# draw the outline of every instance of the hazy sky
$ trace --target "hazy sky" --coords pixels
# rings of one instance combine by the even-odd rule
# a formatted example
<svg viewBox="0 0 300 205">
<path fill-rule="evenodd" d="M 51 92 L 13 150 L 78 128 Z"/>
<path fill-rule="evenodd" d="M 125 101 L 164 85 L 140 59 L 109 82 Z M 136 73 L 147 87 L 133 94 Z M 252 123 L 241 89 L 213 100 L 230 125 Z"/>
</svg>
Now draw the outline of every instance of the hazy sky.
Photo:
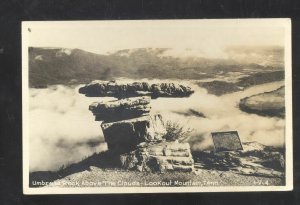
<svg viewBox="0 0 300 205">
<path fill-rule="evenodd" d="M 40 22 L 28 22 L 23 25 L 23 32 L 27 32 L 28 46 L 45 47 L 53 47 L 78 48 L 97 53 L 105 53 L 121 49 L 150 47 L 171 48 L 177 49 L 206 50 L 215 53 L 227 46 L 244 45 L 284 45 L 285 27 L 289 21 L 282 19 L 272 20 L 177 20 L 127 21 L 98 21 Z M 27 31 L 29 27 L 31 32 Z"/>
</svg>

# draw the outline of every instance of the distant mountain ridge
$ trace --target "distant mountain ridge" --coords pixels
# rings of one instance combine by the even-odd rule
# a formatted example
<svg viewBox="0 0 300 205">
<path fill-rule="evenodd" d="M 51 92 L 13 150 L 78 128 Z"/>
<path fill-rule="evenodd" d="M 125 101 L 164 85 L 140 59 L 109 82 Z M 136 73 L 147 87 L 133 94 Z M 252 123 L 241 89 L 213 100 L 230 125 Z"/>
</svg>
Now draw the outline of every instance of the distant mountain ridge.
<svg viewBox="0 0 300 205">
<path fill-rule="evenodd" d="M 283 69 L 279 66 L 264 66 L 253 63 L 243 63 L 235 61 L 231 59 L 212 59 L 200 57 L 178 58 L 180 57 L 164 55 L 168 48 L 148 48 L 126 49 L 117 51 L 106 55 L 93 53 L 78 49 L 54 48 L 43 48 L 29 47 L 29 83 L 30 87 L 44 87 L 55 84 L 63 84 L 86 83 L 96 79 L 105 80 L 113 80 L 120 77 L 136 79 L 147 78 L 170 79 L 168 78 L 179 79 L 192 79 L 197 80 L 207 78 L 213 78 L 217 72 L 232 72 L 241 70 L 241 68 L 250 70 Z"/>
<path fill-rule="evenodd" d="M 250 113 L 258 114 L 258 115 L 284 118 L 285 116 L 285 87 L 283 86 L 273 91 L 262 93 L 248 97 L 241 99 L 239 105 L 240 109 L 245 112 Z"/>
</svg>

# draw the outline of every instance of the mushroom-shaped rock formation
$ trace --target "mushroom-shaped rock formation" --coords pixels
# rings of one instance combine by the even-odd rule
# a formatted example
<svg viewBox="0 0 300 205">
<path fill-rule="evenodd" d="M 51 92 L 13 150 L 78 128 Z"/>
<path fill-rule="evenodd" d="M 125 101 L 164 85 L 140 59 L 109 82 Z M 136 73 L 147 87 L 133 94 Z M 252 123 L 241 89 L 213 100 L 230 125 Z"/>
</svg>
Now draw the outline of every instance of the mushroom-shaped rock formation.
<svg viewBox="0 0 300 205">
<path fill-rule="evenodd" d="M 79 89 L 79 92 L 88 96 L 106 96 L 119 98 L 119 99 L 106 102 L 96 102 L 90 105 L 89 109 L 94 115 L 96 121 L 102 121 L 101 127 L 109 150 L 116 155 L 122 168 L 129 169 L 134 169 L 142 171 L 160 171 L 162 172 L 170 170 L 185 171 L 193 171 L 194 162 L 191 154 L 189 145 L 186 143 L 170 142 L 166 142 L 165 138 L 167 131 L 161 115 L 156 115 L 150 116 L 150 104 L 151 98 L 162 97 L 189 97 L 193 92 L 191 88 L 181 85 L 176 85 L 172 83 L 149 84 L 144 82 L 140 83 L 124 84 L 118 84 L 115 82 L 94 82 Z"/>
<path fill-rule="evenodd" d="M 124 98 L 143 96 L 151 96 L 151 98 L 166 97 L 187 97 L 191 95 L 194 91 L 190 87 L 178 84 L 172 83 L 159 83 L 150 85 L 146 82 L 138 82 L 123 84 L 119 84 L 114 81 L 104 82 L 100 81 L 95 81 L 85 86 L 80 88 L 79 91 L 81 94 L 85 94 L 88 97 L 115 97 L 119 99 Z"/>
</svg>

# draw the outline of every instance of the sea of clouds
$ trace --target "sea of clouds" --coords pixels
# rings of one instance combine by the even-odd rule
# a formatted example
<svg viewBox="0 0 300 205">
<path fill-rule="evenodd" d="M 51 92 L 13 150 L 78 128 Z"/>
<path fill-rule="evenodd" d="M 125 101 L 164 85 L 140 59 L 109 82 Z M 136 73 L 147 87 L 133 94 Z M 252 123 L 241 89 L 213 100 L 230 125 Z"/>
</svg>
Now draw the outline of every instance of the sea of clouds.
<svg viewBox="0 0 300 205">
<path fill-rule="evenodd" d="M 29 159 L 30 171 L 36 171 L 57 170 L 60 166 L 80 161 L 96 152 L 103 151 L 107 149 L 100 126 L 100 122 L 94 121 L 94 117 L 87 107 L 93 102 L 113 99 L 111 98 L 89 98 L 78 93 L 79 86 L 69 87 L 71 86 L 57 85 L 42 89 L 38 89 L 30 88 L 29 92 L 30 96 L 29 101 Z M 191 86 L 196 92 L 188 98 L 159 98 L 151 101 L 152 114 L 160 113 L 166 121 L 170 120 L 181 124 L 185 127 L 194 129 L 189 140 L 192 150 L 203 150 L 212 149 L 213 145 L 210 133 L 217 131 L 224 131 L 237 130 L 241 138 L 242 142 L 252 141 L 256 141 L 265 145 L 280 146 L 284 146 L 284 139 L 285 119 L 265 117 L 243 112 L 238 108 L 238 103 L 240 99 L 254 94 L 275 90 L 282 85 L 282 82 L 269 83 L 253 87 L 243 91 L 225 95 L 220 97 L 208 94 L 206 90 L 198 87 L 192 82 L 186 81 L 182 81 L 178 83 Z M 202 113 L 207 117 L 202 117 L 191 115 L 183 115 L 188 112 L 189 108 Z M 150 83 L 158 82 L 160 80 L 146 80 Z M 118 81 L 129 82 L 126 78 Z"/>
</svg>

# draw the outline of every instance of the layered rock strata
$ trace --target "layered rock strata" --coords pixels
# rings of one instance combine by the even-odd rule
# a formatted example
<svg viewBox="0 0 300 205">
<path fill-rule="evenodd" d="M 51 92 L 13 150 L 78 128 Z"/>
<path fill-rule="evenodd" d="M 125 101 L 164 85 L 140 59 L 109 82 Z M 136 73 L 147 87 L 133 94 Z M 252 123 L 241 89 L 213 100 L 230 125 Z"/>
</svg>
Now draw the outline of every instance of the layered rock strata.
<svg viewBox="0 0 300 205">
<path fill-rule="evenodd" d="M 151 84 L 151 85 L 146 82 L 138 82 L 123 84 L 119 84 L 114 81 L 106 82 L 99 81 L 95 81 L 85 86 L 80 88 L 79 91 L 81 94 L 85 94 L 88 97 L 115 97 L 120 99 L 125 98 L 143 96 L 151 96 L 151 98 L 166 97 L 187 97 L 194 93 L 194 92 L 190 87 L 178 84 L 170 83 L 163 83 Z"/>
<path fill-rule="evenodd" d="M 102 121 L 101 126 L 109 151 L 119 158 L 119 163 L 122 168 L 129 169 L 133 169 L 143 171 L 158 171 L 162 172 L 171 170 L 176 171 L 193 171 L 194 162 L 191 154 L 189 145 L 176 142 L 166 142 L 165 138 L 167 131 L 161 115 L 149 115 L 151 109 L 150 102 L 152 96 L 164 96 L 181 97 L 190 95 L 192 92 L 190 88 L 179 85 L 169 84 L 163 83 L 158 85 L 154 84 L 150 86 L 146 83 L 136 83 L 119 85 L 113 82 L 98 84 L 90 84 L 78 90 L 87 96 L 111 96 L 120 98 L 122 99 L 105 102 L 97 102 L 90 105 L 88 110 L 92 111 L 96 121 Z M 147 95 L 140 97 L 122 98 L 125 96 L 137 96 L 139 95 Z"/>
<path fill-rule="evenodd" d="M 136 98 L 131 98 L 106 102 L 96 102 L 92 104 L 89 106 L 89 110 L 93 113 L 96 118 L 94 119 L 97 121 L 107 121 L 105 122 L 132 118 L 137 117 L 144 116 L 148 115 L 151 109 L 150 104 L 150 97 L 134 97 Z"/>
<path fill-rule="evenodd" d="M 147 116 L 130 119 L 117 121 L 113 122 L 103 122 L 101 125 L 105 140 L 110 150 L 114 150 L 119 153 L 130 151 L 136 149 L 137 145 L 142 142 L 158 142 L 162 141 L 165 134 L 166 134 L 166 130 L 164 124 L 160 115 L 156 115 L 152 116 Z"/>
<path fill-rule="evenodd" d="M 122 154 L 120 158 L 121 160 L 121 166 L 127 169 L 135 169 L 141 171 L 157 171 L 161 172 L 170 171 L 177 171 L 192 172 L 194 169 L 194 161 L 190 151 L 190 147 L 188 143 L 168 142 L 162 142 L 157 144 L 147 144 L 143 143 L 135 150 L 129 153 Z"/>
</svg>

